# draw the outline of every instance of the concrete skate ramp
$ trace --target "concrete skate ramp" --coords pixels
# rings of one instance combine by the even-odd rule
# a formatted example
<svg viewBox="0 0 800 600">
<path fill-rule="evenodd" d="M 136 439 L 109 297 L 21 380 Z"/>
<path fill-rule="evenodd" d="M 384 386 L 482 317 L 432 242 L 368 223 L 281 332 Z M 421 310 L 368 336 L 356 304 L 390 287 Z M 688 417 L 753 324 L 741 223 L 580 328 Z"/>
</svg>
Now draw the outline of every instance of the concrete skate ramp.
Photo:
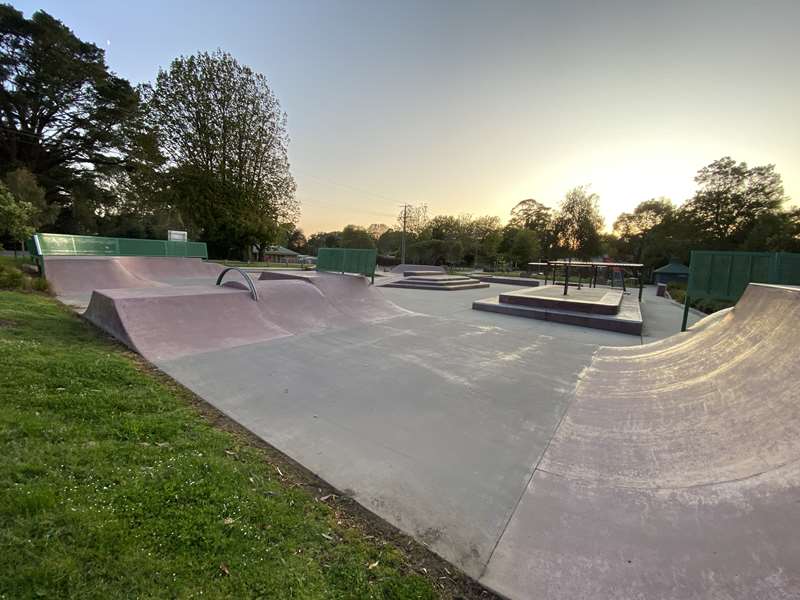
<svg viewBox="0 0 800 600">
<path fill-rule="evenodd" d="M 581 377 L 572 402 L 555 433 L 491 559 L 482 581 L 511 598 L 799 598 L 800 594 L 800 391 L 800 362 L 796 353 L 800 303 L 800 289 L 751 284 L 735 308 L 683 334 L 641 347 L 601 348 Z"/>
<path fill-rule="evenodd" d="M 45 275 L 55 293 L 59 296 L 76 297 L 89 296 L 94 289 L 106 289 L 156 287 L 189 279 L 208 278 L 216 277 L 223 267 L 216 263 L 210 263 L 198 258 L 148 257 L 120 257 L 46 256 L 45 261 Z"/>
<path fill-rule="evenodd" d="M 222 285 L 138 287 L 94 291 L 84 316 L 89 320 L 153 362 L 262 342 L 292 335 L 389 318 L 408 313 L 381 297 L 375 297 L 363 278 L 326 274 L 319 277 L 284 277 L 255 282 L 259 300 L 253 299 L 247 286 L 235 280 Z"/>
<path fill-rule="evenodd" d="M 365 276 L 345 274 L 342 275 L 322 272 L 308 271 L 289 272 L 263 271 L 260 276 L 261 282 L 279 279 L 289 279 L 303 281 L 315 287 L 335 309 L 341 312 L 342 316 L 361 321 L 371 321 L 380 320 L 409 313 L 388 300 L 370 285 L 369 281 Z"/>
</svg>

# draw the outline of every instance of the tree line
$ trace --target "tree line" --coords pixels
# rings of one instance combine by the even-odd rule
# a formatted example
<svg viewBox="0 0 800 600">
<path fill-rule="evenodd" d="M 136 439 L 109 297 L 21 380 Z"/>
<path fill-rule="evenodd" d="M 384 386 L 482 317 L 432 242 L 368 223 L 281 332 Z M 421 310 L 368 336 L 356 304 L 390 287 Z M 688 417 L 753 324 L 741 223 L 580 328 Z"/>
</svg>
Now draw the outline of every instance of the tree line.
<svg viewBox="0 0 800 600">
<path fill-rule="evenodd" d="M 192 238 L 207 241 L 212 255 L 226 257 L 252 247 L 261 248 L 289 236 L 300 211 L 287 155 L 286 116 L 264 77 L 221 50 L 177 58 L 150 83 L 134 86 L 108 69 L 103 49 L 79 39 L 67 26 L 42 10 L 28 18 L 10 5 L 0 5 L 0 234 L 6 242 L 26 238 L 33 230 L 129 237 L 165 238 L 167 229 L 186 229 Z"/>
<path fill-rule="evenodd" d="M 613 224 L 611 232 L 604 232 L 604 222 L 599 210 L 599 197 L 585 185 L 569 190 L 558 207 L 553 209 L 534 199 L 521 200 L 513 209 L 505 226 L 497 217 L 450 216 L 444 215 L 428 218 L 425 206 L 416 207 L 406 222 L 406 262 L 492 268 L 525 269 L 528 262 L 567 257 L 587 259 L 605 256 L 619 260 L 641 262 L 651 269 L 664 265 L 672 259 L 688 262 L 690 251 L 703 249 L 800 252 L 800 208 L 788 207 L 781 179 L 773 165 L 750 167 L 729 157 L 723 157 L 700 169 L 695 178 L 698 187 L 694 195 L 680 206 L 663 197 L 642 201 L 632 212 L 620 214 Z M 314 253 L 319 247 L 339 246 L 376 249 L 385 258 L 397 260 L 401 252 L 403 219 L 401 213 L 395 226 L 373 225 L 365 229 L 350 224 L 341 232 L 316 233 L 308 238 L 303 250 Z"/>
</svg>

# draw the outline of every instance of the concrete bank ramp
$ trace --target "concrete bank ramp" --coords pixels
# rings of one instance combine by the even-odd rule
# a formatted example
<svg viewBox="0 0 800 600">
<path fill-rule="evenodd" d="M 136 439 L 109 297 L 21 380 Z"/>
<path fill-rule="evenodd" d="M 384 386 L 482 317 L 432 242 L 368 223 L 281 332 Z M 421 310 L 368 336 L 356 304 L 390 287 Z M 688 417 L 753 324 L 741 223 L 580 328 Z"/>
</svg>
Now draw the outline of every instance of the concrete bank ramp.
<svg viewBox="0 0 800 600">
<path fill-rule="evenodd" d="M 241 346 L 313 331 L 390 318 L 407 312 L 375 293 L 364 278 L 329 274 L 321 274 L 317 277 L 281 277 L 253 282 L 259 298 L 254 300 L 247 286 L 234 279 L 222 285 L 166 286 L 95 290 L 84 317 L 153 362 L 170 360 L 185 356 Z"/>
<path fill-rule="evenodd" d="M 197 258 L 147 257 L 47 256 L 44 260 L 46 277 L 57 296 L 77 298 L 83 296 L 89 297 L 94 289 L 104 289 L 158 287 L 190 279 L 207 278 L 213 283 L 213 278 L 219 274 L 224 266 Z"/>
<path fill-rule="evenodd" d="M 575 395 L 490 560 L 482 581 L 510 598 L 568 598 L 573 599 L 654 598 L 800 598 L 800 358 L 797 353 L 800 289 L 751 284 L 735 308 L 702 322 L 691 331 L 649 345 L 600 349 L 580 380 Z"/>
<path fill-rule="evenodd" d="M 286 271 L 265 271 L 260 274 L 260 282 L 271 281 L 278 279 L 302 281 L 312 285 L 324 296 L 329 303 L 345 317 L 362 321 L 382 320 L 389 317 L 409 314 L 409 311 L 403 309 L 388 300 L 372 286 L 366 277 L 351 275 L 343 275 L 310 271 L 298 271 L 294 272 Z"/>
</svg>

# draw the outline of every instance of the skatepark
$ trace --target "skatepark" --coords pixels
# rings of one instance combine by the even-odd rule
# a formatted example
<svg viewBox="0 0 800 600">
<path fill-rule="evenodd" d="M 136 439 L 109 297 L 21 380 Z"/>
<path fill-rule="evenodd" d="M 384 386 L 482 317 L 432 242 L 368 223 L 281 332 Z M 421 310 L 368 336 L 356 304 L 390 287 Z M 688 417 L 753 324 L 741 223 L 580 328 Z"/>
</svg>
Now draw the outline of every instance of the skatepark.
<svg viewBox="0 0 800 600">
<path fill-rule="evenodd" d="M 688 330 L 680 334 L 681 307 L 646 288 L 641 306 L 645 329 L 635 335 L 475 310 L 472 303 L 527 288 L 505 284 L 436 290 L 429 286 L 450 285 L 442 273 L 410 274 L 409 278 L 434 278 L 423 289 L 388 285 L 407 276 L 397 272 L 371 281 L 360 275 L 310 271 L 229 270 L 200 258 L 45 256 L 45 272 L 56 293 L 91 321 L 252 432 L 383 519 L 407 533 L 493 591 L 507 598 L 791 598 L 800 590 L 800 546 L 790 524 L 798 518 L 800 419 L 796 388 L 800 367 L 791 352 L 793 324 L 800 316 L 800 289 L 751 283 L 735 307 L 704 318 L 690 313 Z"/>
</svg>

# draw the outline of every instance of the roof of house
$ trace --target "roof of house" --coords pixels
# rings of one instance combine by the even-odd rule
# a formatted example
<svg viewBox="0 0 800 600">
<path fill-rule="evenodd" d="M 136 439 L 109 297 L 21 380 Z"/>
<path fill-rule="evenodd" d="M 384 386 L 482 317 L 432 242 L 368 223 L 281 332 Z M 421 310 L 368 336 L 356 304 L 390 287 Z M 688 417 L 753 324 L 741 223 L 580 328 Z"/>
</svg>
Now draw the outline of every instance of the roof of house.
<svg viewBox="0 0 800 600">
<path fill-rule="evenodd" d="M 269 247 L 265 252 L 265 254 L 275 255 L 292 256 L 297 256 L 300 254 L 281 246 L 275 245 Z"/>
<path fill-rule="evenodd" d="M 670 261 L 668 264 L 659 268 L 654 270 L 654 273 L 661 273 L 684 274 L 688 274 L 690 270 L 687 266 L 683 264 L 678 261 Z"/>
</svg>

